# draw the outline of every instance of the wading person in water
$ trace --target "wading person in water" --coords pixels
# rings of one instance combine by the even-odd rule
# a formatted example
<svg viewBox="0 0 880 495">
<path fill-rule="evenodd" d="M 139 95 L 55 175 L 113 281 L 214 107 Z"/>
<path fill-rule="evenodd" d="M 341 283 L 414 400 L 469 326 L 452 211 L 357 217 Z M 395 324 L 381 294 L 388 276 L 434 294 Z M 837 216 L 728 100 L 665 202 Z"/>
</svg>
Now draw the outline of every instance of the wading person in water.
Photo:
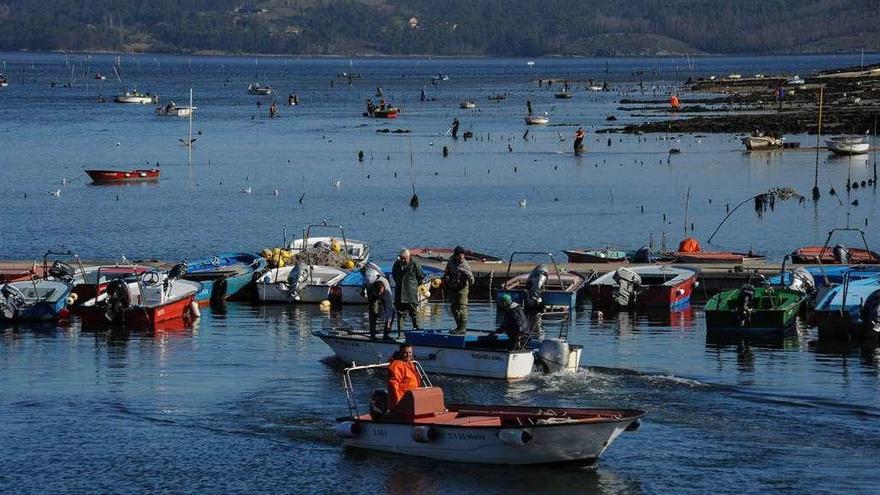
<svg viewBox="0 0 880 495">
<path fill-rule="evenodd" d="M 578 153 L 582 152 L 584 148 L 583 145 L 583 141 L 585 136 L 585 132 L 583 127 L 579 127 L 575 134 L 574 145 L 574 153 Z"/>
<path fill-rule="evenodd" d="M 388 405 L 389 409 L 397 405 L 406 392 L 412 390 L 419 388 L 421 385 L 418 372 L 417 372 L 413 363 L 414 359 L 414 351 L 412 345 L 408 344 L 401 344 L 398 351 L 392 359 L 388 368 Z"/>
</svg>

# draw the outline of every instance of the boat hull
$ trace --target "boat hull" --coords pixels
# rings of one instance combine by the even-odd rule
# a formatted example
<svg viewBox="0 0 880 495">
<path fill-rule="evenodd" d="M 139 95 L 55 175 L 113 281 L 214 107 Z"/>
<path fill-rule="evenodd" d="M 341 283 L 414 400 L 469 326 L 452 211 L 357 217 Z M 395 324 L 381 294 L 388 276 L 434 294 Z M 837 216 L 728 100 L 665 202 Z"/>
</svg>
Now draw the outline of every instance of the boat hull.
<svg viewBox="0 0 880 495">
<path fill-rule="evenodd" d="M 567 255 L 569 263 L 627 263 L 627 253 L 622 251 L 588 251 L 562 250 Z"/>
<path fill-rule="evenodd" d="M 746 325 L 740 326 L 737 313 L 729 311 L 705 310 L 707 332 L 720 332 L 763 335 L 774 334 L 782 334 L 795 327 L 797 313 L 797 309 L 792 310 L 757 311 L 751 315 L 751 319 Z"/>
<path fill-rule="evenodd" d="M 215 289 L 215 285 L 219 279 L 225 279 L 226 283 L 225 293 L 221 299 L 228 299 L 234 296 L 248 285 L 254 278 L 255 274 L 263 271 L 267 263 L 265 259 L 259 256 L 242 253 L 226 253 L 210 258 L 204 258 L 191 261 L 187 263 L 188 269 L 185 279 L 201 282 L 202 286 L 195 298 L 200 304 L 209 302 Z"/>
<path fill-rule="evenodd" d="M 131 182 L 146 181 L 155 181 L 159 180 L 160 173 L 160 169 L 138 169 L 129 171 L 105 170 L 85 170 L 94 183 L 103 184 Z"/>
<path fill-rule="evenodd" d="M 307 285 L 298 292 L 299 298 L 297 299 L 290 293 L 289 286 L 286 282 L 267 283 L 263 281 L 257 281 L 256 285 L 259 301 L 263 303 L 281 303 L 292 304 L 296 303 L 305 304 L 317 304 L 330 299 L 330 294 L 331 286 L 327 285 Z"/>
<path fill-rule="evenodd" d="M 60 313 L 65 307 L 72 288 L 70 284 L 54 281 L 36 281 L 36 285 L 39 291 L 52 290 L 50 297 L 41 294 L 42 300 L 32 301 L 26 306 L 16 311 L 10 318 L 0 312 L 0 322 L 11 323 L 44 322 L 58 321 Z M 19 282 L 10 284 L 26 293 L 30 292 L 34 284 L 30 282 Z"/>
<path fill-rule="evenodd" d="M 124 311 L 118 325 L 129 327 L 155 327 L 156 324 L 171 320 L 183 319 L 189 316 L 195 292 L 185 296 L 159 305 L 147 307 L 139 306 L 131 306 Z M 103 309 L 95 306 L 80 307 L 79 312 L 83 325 L 92 326 L 114 324 L 105 317 Z"/>
<path fill-rule="evenodd" d="M 575 463 L 587 466 L 593 465 L 613 441 L 636 420 L 630 417 L 604 422 L 536 425 L 525 428 L 505 426 L 469 426 L 430 424 L 434 437 L 428 441 L 417 441 L 413 430 L 420 424 L 375 422 L 362 417 L 356 420 L 352 418 L 342 418 L 339 422 L 356 421 L 360 430 L 356 436 L 342 439 L 345 446 L 457 462 L 516 465 L 566 463 Z M 503 440 L 512 437 L 528 438 L 527 442 L 521 444 Z"/>
<path fill-rule="evenodd" d="M 667 286 L 647 286 L 634 302 L 633 306 L 640 308 L 666 308 L 670 309 L 683 307 L 688 304 L 696 281 L 696 277 L 692 277 L 675 285 Z M 604 307 L 614 307 L 615 286 L 607 285 L 589 285 L 591 299 L 594 305 Z"/>
</svg>

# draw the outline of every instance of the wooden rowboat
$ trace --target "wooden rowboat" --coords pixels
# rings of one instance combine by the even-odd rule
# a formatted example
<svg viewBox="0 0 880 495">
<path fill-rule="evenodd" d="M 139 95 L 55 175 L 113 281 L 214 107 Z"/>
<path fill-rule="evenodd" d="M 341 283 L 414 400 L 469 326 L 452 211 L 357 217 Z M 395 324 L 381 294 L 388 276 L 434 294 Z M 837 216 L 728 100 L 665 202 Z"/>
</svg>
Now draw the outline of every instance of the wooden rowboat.
<svg viewBox="0 0 880 495">
<path fill-rule="evenodd" d="M 160 173 L 160 169 L 138 169 L 126 171 L 114 170 L 103 170 L 93 169 L 85 171 L 94 183 L 102 184 L 115 183 L 146 181 L 154 181 L 159 180 Z"/>
</svg>

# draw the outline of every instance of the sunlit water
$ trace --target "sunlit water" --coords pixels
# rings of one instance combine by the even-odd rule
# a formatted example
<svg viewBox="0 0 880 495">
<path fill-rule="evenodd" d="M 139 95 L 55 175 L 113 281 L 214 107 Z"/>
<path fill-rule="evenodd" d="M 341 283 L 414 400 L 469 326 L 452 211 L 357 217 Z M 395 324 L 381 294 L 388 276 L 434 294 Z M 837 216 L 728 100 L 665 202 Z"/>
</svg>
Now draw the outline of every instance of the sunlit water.
<svg viewBox="0 0 880 495">
<path fill-rule="evenodd" d="M 612 242 L 635 247 L 665 231 L 673 243 L 683 234 L 685 196 L 691 187 L 689 219 L 704 240 L 724 215 L 725 207 L 777 184 L 810 192 L 815 154 L 807 151 L 744 155 L 736 136 L 588 135 L 589 153 L 577 159 L 569 154 L 574 126 L 532 127 L 523 141 L 526 97 L 555 124 L 583 124 L 591 131 L 604 126 L 607 115 L 632 120 L 618 108 L 620 95 L 577 91 L 573 100 L 559 101 L 532 81 L 544 77 L 607 80 L 614 86 L 637 85 L 635 70 L 659 69 L 659 87 L 688 76 L 686 61 L 630 59 L 606 61 L 538 59 L 531 70 L 519 59 L 353 60 L 362 80 L 329 82 L 337 72 L 349 70 L 348 60 L 207 58 L 124 56 L 123 80 L 182 104 L 193 86 L 198 108 L 193 166 L 177 140 L 187 133 L 185 119 L 158 119 L 148 107 L 94 103 L 119 91 L 107 56 L 92 57 L 55 55 L 3 54 L 11 86 L 0 90 L 0 194 L 6 201 L 0 220 L 0 252 L 4 258 L 29 259 L 62 244 L 89 258 L 191 258 L 224 250 L 257 249 L 280 242 L 283 224 L 292 232 L 326 217 L 344 225 L 349 235 L 371 241 L 379 259 L 388 259 L 401 245 L 464 245 L 505 256 L 517 248 L 554 250 Z M 814 492 L 875 492 L 880 486 L 875 466 L 880 453 L 880 357 L 875 350 L 815 343 L 815 329 L 773 341 L 708 341 L 700 308 L 668 315 L 590 317 L 589 306 L 577 310 L 568 338 L 586 347 L 579 373 L 535 377 L 515 383 L 437 376 L 449 400 L 522 404 L 634 407 L 649 412 L 640 431 L 623 435 L 600 461 L 598 470 L 482 467 L 343 450 L 332 432 L 333 419 L 346 413 L 339 367 L 326 359 L 331 351 L 310 333 L 329 319 L 315 308 L 261 307 L 231 302 L 225 315 L 206 310 L 196 326 L 153 333 L 82 330 L 76 320 L 69 326 L 0 329 L 0 491 L 16 493 L 170 491 L 340 493 L 547 493 Z M 748 206 L 737 213 L 716 238 L 719 248 L 756 248 L 777 258 L 798 245 L 821 243 L 830 227 L 868 222 L 869 241 L 876 241 L 877 200 L 873 190 L 858 190 L 842 206 L 826 193 L 819 205 L 782 204 L 759 221 Z M 859 64 L 857 57 L 731 58 L 697 60 L 698 74 L 806 72 L 814 68 Z M 122 187 L 91 187 L 81 169 L 158 163 L 163 167 L 160 184 Z M 279 104 L 295 89 L 303 102 L 272 121 L 244 90 L 255 74 L 279 90 Z M 379 84 L 404 113 L 394 122 L 362 119 L 362 103 Z M 820 156 L 821 185 L 841 191 L 851 163 Z M 474 303 L 471 318 L 473 327 L 492 328 L 495 309 Z M 455 116 L 478 138 L 467 142 L 443 136 Z M 448 309 L 434 304 L 425 315 L 432 327 L 451 328 Z M 421 208 L 411 211 L 410 150 Z M 331 317 L 361 322 L 363 308 L 347 308 Z M 852 161 L 852 177 L 867 178 L 871 162 Z M 376 134 L 385 127 L 412 129 L 412 134 Z M 451 80 L 432 87 L 431 74 L 449 73 Z M 478 110 L 459 110 L 458 102 L 475 99 Z M 71 89 L 61 87 L 72 70 L 79 75 Z M 100 83 L 88 78 L 97 69 L 111 77 Z M 487 95 L 510 92 L 504 102 L 489 102 Z M 435 101 L 418 102 L 421 85 Z M 810 146 L 813 136 L 788 136 Z M 668 147 L 682 149 L 667 162 Z"/>
</svg>

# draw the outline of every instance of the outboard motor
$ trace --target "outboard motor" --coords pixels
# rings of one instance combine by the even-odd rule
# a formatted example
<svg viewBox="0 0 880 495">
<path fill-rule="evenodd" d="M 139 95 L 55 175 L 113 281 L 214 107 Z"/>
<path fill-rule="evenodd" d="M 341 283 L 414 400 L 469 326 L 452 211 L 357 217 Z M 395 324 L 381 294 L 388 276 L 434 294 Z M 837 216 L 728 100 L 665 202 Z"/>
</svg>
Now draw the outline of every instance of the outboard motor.
<svg viewBox="0 0 880 495">
<path fill-rule="evenodd" d="M 743 327 L 750 322 L 752 313 L 755 294 L 755 287 L 749 284 L 745 284 L 740 290 L 740 296 L 738 302 L 737 313 L 739 326 Z"/>
<path fill-rule="evenodd" d="M 570 351 L 568 342 L 557 339 L 547 339 L 542 341 L 537 353 L 537 357 L 543 366 L 547 373 L 551 373 L 563 370 L 567 367 Z"/>
<path fill-rule="evenodd" d="M 382 389 L 375 389 L 371 395 L 369 407 L 369 414 L 373 420 L 378 420 L 388 413 L 388 394 L 386 390 Z"/>
<path fill-rule="evenodd" d="M 850 252 L 844 245 L 838 244 L 833 249 L 833 253 L 834 257 L 839 263 L 844 264 L 849 263 L 850 256 Z"/>
<path fill-rule="evenodd" d="M 787 288 L 807 294 L 813 294 L 816 290 L 816 285 L 814 277 L 807 270 L 802 267 L 798 267 L 791 272 L 791 281 Z"/>
<path fill-rule="evenodd" d="M 311 270 L 310 266 L 300 262 L 291 270 L 287 280 L 288 284 L 288 291 L 296 301 L 300 299 L 299 292 L 301 290 L 307 285 L 311 275 Z"/>
<path fill-rule="evenodd" d="M 183 278 L 186 274 L 188 269 L 188 265 L 184 262 L 180 262 L 172 267 L 169 271 L 167 277 L 168 280 L 174 280 Z"/>
<path fill-rule="evenodd" d="M 639 263 L 646 264 L 651 263 L 651 258 L 654 256 L 649 246 L 643 246 L 637 250 L 633 257 L 633 263 Z"/>
<path fill-rule="evenodd" d="M 538 265 L 531 270 L 527 278 L 526 285 L 526 296 L 524 300 L 524 309 L 529 310 L 539 307 L 542 303 L 541 292 L 545 286 L 549 275 L 546 266 L 542 265 Z"/>
<path fill-rule="evenodd" d="M 22 297 L 21 293 L 16 289 L 9 285 L 4 285 L 0 291 L 4 299 L 0 303 L 0 311 L 6 320 L 14 320 L 18 313 L 18 311 L 26 305 L 26 301 Z"/>
<path fill-rule="evenodd" d="M 107 299 L 104 302 L 104 317 L 110 323 L 123 323 L 125 311 L 130 305 L 130 296 L 127 283 L 121 279 L 116 279 L 109 282 L 106 288 Z"/>
<path fill-rule="evenodd" d="M 635 271 L 622 267 L 616 270 L 613 276 L 613 280 L 617 283 L 617 287 L 613 295 L 613 299 L 616 304 L 623 307 L 627 307 L 635 303 L 641 284 L 641 277 Z"/>
<path fill-rule="evenodd" d="M 870 294 L 864 302 L 861 309 L 861 317 L 865 332 L 865 336 L 867 337 L 880 335 L 880 290 L 876 290 Z"/>
<path fill-rule="evenodd" d="M 64 282 L 68 282 L 72 281 L 75 275 L 75 271 L 74 268 L 67 264 L 56 260 L 49 269 L 47 274 L 56 279 Z"/>
</svg>

